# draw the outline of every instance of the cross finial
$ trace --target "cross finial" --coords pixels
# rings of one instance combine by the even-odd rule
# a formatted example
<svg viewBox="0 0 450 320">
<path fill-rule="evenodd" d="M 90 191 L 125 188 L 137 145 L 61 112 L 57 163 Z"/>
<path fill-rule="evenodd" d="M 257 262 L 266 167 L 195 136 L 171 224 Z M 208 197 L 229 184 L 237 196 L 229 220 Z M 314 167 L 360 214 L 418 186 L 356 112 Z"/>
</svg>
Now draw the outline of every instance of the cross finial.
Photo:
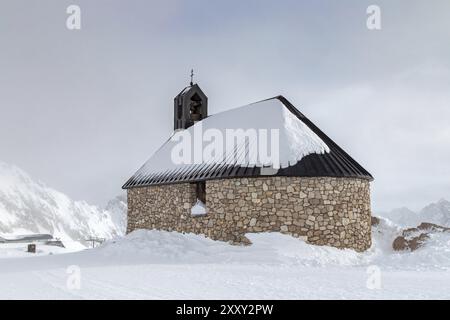
<svg viewBox="0 0 450 320">
<path fill-rule="evenodd" d="M 194 72 L 192 68 L 191 71 L 190 77 L 191 79 L 190 84 L 192 87 L 193 83 Z"/>
</svg>

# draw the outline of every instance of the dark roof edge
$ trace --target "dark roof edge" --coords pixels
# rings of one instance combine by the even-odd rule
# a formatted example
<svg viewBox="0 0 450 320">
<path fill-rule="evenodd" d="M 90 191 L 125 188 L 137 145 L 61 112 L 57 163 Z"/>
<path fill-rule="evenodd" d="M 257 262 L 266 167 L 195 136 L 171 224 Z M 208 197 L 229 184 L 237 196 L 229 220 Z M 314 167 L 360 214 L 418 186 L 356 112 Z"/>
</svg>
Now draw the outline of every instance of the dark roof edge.
<svg viewBox="0 0 450 320">
<path fill-rule="evenodd" d="M 352 161 L 352 165 L 354 165 L 365 175 L 369 176 L 370 182 L 374 180 L 373 176 L 365 169 L 354 159 L 337 144 L 322 131 L 311 121 L 303 114 L 291 103 L 284 96 L 280 95 L 271 99 L 277 99 L 285 105 L 292 113 L 298 117 L 314 132 L 330 147 L 331 146 Z"/>
<path fill-rule="evenodd" d="M 144 187 L 148 187 L 165 185 L 169 185 L 187 183 L 193 183 L 207 181 L 215 180 L 236 179 L 244 179 L 242 178 L 252 179 L 276 177 L 304 178 L 324 178 L 347 179 L 358 179 L 368 181 L 373 181 L 373 178 L 366 177 L 362 176 L 353 175 L 345 176 L 334 176 L 330 175 L 316 176 L 318 175 L 304 176 L 280 175 L 274 174 L 276 175 L 247 175 L 225 176 L 220 176 L 208 178 L 196 178 L 188 180 L 177 180 L 168 182 L 164 182 L 166 181 L 154 183 L 142 184 L 134 186 L 127 186 L 126 187 L 127 183 L 124 184 L 121 189 L 125 190 Z"/>
<path fill-rule="evenodd" d="M 197 83 L 192 84 L 194 85 L 189 85 L 183 88 L 174 98 L 175 99 L 180 96 L 185 94 L 190 91 L 194 89 L 196 89 L 202 93 L 202 94 L 206 96 L 202 89 L 201 88 Z"/>
</svg>

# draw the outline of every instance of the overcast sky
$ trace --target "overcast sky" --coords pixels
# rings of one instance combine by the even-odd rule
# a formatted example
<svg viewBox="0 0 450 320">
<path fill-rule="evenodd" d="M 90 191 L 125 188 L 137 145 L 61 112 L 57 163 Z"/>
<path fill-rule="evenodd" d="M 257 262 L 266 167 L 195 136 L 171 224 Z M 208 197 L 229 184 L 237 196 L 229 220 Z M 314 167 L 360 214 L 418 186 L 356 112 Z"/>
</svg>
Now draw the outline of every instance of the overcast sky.
<svg viewBox="0 0 450 320">
<path fill-rule="evenodd" d="M 42 0 L 38 1 L 0 0 L 0 161 L 17 165 L 48 185 L 77 199 L 100 205 L 120 193 L 122 184 L 143 164 L 170 134 L 173 128 L 173 98 L 189 81 L 189 70 L 194 67 L 197 81 L 208 96 L 210 114 L 282 94 L 376 177 L 372 185 L 372 204 L 375 211 L 404 206 L 416 209 L 441 198 L 450 198 L 450 0 L 399 1 L 326 0 L 314 1 L 244 1 L 184 1 Z M 71 3 L 81 6 L 81 30 L 67 30 L 66 25 L 66 9 Z M 371 3 L 381 7 L 381 30 L 368 30 L 366 9 Z"/>
</svg>

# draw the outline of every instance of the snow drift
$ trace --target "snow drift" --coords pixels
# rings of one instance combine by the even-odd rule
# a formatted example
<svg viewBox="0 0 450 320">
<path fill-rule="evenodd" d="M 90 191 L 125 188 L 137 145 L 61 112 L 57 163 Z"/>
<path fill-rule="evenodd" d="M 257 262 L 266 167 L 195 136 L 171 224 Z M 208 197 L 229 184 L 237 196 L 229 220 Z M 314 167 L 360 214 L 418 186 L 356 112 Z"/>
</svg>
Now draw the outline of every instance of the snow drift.
<svg viewBox="0 0 450 320">
<path fill-rule="evenodd" d="M 138 259 L 148 263 L 165 264 L 198 264 L 211 263 L 280 265 L 321 267 L 322 266 L 362 266 L 375 265 L 389 269 L 407 269 L 418 270 L 428 268 L 450 270 L 450 234 L 444 234 L 432 235 L 427 245 L 413 252 L 394 252 L 392 248 L 392 241 L 399 233 L 401 228 L 388 220 L 382 219 L 379 225 L 373 228 L 373 245 L 368 251 L 361 253 L 348 249 L 338 249 L 333 247 L 310 245 L 300 239 L 278 233 L 253 233 L 245 235 L 253 242 L 251 246 L 236 246 L 223 242 L 212 240 L 201 235 L 187 234 L 153 230 L 137 230 L 124 237 L 109 241 L 102 246 L 91 251 L 98 255 L 110 257 L 126 257 L 132 261 Z"/>
<path fill-rule="evenodd" d="M 137 230 L 126 236 L 111 240 L 96 248 L 73 253 L 57 254 L 60 249 L 41 247 L 37 255 L 30 256 L 23 248 L 11 248 L 4 252 L 0 251 L 0 268 L 0 298 L 7 299 L 195 299 L 449 299 L 450 271 L 449 236 L 443 234 L 415 252 L 394 253 L 390 245 L 400 228 L 388 220 L 382 220 L 374 230 L 374 243 L 371 249 L 364 253 L 310 245 L 299 239 L 277 233 L 247 234 L 253 243 L 249 246 L 235 246 L 196 235 L 151 230 Z M 79 291 L 67 287 L 68 266 L 78 266 L 82 272 L 82 284 Z M 381 287 L 377 290 L 368 287 L 369 271 L 379 267 L 381 278 Z"/>
</svg>

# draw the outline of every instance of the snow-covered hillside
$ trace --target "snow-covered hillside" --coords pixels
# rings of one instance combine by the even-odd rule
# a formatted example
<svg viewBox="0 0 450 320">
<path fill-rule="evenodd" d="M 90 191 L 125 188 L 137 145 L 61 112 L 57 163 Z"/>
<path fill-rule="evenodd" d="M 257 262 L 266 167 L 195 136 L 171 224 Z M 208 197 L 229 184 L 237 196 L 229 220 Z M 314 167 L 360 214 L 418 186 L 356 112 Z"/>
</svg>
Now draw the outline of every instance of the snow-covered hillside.
<svg viewBox="0 0 450 320">
<path fill-rule="evenodd" d="M 381 213 L 378 215 L 385 217 L 398 224 L 402 226 L 409 227 L 414 227 L 418 225 L 423 222 L 429 222 L 448 227 L 450 227 L 450 202 L 444 199 L 438 200 L 438 202 L 429 204 L 418 212 L 415 212 L 405 207 L 393 210 L 389 212 L 385 213 Z"/>
<path fill-rule="evenodd" d="M 250 246 L 234 246 L 197 235 L 158 231 L 138 230 L 124 237 L 112 240 L 97 248 L 80 252 L 23 258 L 30 255 L 21 250 L 21 259 L 16 248 L 11 258 L 0 259 L 0 298 L 95 299 L 333 299 L 450 299 L 450 234 L 443 234 L 415 252 L 393 252 L 389 244 L 399 228 L 391 222 L 382 220 L 379 227 L 374 228 L 374 243 L 371 249 L 364 253 L 327 247 L 321 247 L 307 244 L 301 240 L 277 233 L 247 234 L 254 244 Z M 79 287 L 69 286 L 74 270 L 80 275 Z"/>
<path fill-rule="evenodd" d="M 118 230 L 119 234 L 125 234 L 127 225 L 127 197 L 125 193 L 120 195 L 113 199 L 108 202 L 104 209 L 110 214 L 113 223 Z"/>
<path fill-rule="evenodd" d="M 441 225 L 450 227 L 450 202 L 444 199 L 440 199 L 437 203 L 433 203 L 423 208 L 419 213 L 420 219 Z"/>
<path fill-rule="evenodd" d="M 13 235 L 35 233 L 48 233 L 62 240 L 67 247 L 80 247 L 85 244 L 83 240 L 91 236 L 109 239 L 116 235 L 122 235 L 124 231 L 124 210 L 121 217 L 120 212 L 124 208 L 120 198 L 116 199 L 108 205 L 108 209 L 103 209 L 90 205 L 83 201 L 74 201 L 62 193 L 47 187 L 43 184 L 35 181 L 26 173 L 17 167 L 0 162 L 0 236 L 6 237 Z"/>
</svg>

